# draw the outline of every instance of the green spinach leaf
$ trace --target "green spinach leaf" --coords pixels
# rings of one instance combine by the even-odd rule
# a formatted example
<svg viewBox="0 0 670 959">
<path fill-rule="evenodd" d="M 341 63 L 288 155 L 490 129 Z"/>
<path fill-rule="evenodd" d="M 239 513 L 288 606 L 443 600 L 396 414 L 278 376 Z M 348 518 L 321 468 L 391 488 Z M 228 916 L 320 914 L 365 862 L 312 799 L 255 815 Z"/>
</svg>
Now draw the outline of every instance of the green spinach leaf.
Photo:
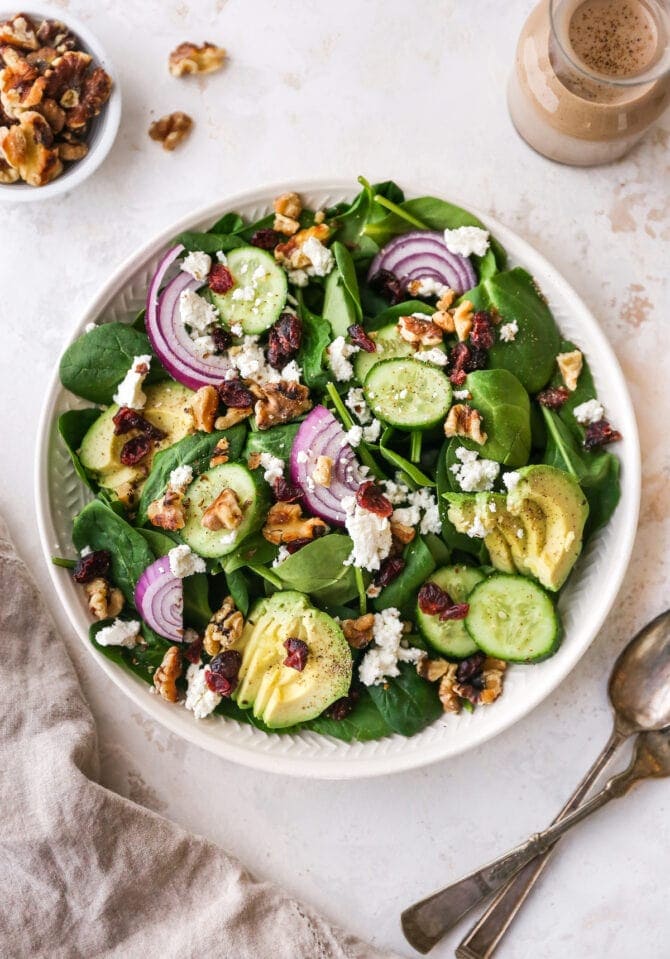
<svg viewBox="0 0 670 959">
<path fill-rule="evenodd" d="M 486 442 L 479 447 L 480 457 L 492 459 L 511 468 L 521 467 L 528 462 L 531 443 L 530 420 L 530 401 L 525 389 L 516 377 L 506 369 L 480 370 L 469 374 L 465 384 L 471 395 L 470 405 L 479 411 L 483 418 L 483 429 L 487 435 Z"/>
<path fill-rule="evenodd" d="M 324 390 L 329 377 L 324 367 L 325 350 L 331 341 L 332 331 L 329 321 L 311 311 L 304 302 L 301 289 L 298 294 L 298 310 L 302 325 L 302 333 L 301 342 L 297 357 L 298 364 L 303 370 L 303 380 L 311 389 Z"/>
<path fill-rule="evenodd" d="M 345 604 L 358 595 L 355 573 L 352 566 L 344 565 L 353 549 L 352 541 L 348 536 L 339 534 L 328 534 L 308 544 L 285 560 L 273 570 L 285 589 L 294 589 L 309 595 L 316 601 L 328 606 Z"/>
<path fill-rule="evenodd" d="M 403 481 L 413 489 L 424 486 L 435 487 L 436 483 L 426 474 L 415 465 L 394 450 L 390 445 L 395 432 L 390 426 L 383 432 L 379 445 L 379 452 L 383 459 L 400 470 L 403 474 Z"/>
<path fill-rule="evenodd" d="M 344 245 L 336 241 L 331 248 L 335 257 L 336 265 L 326 279 L 323 315 L 330 325 L 334 337 L 342 336 L 346 337 L 348 329 L 351 325 L 361 323 L 363 316 L 355 268 L 350 254 Z"/>
<path fill-rule="evenodd" d="M 91 408 L 66 411 L 59 416 L 57 424 L 58 431 L 66 446 L 76 472 L 80 479 L 92 490 L 96 490 L 97 486 L 92 480 L 79 459 L 78 452 L 85 434 L 102 413 L 99 409 Z"/>
<path fill-rule="evenodd" d="M 131 649 L 117 646 L 99 646 L 95 638 L 100 631 L 114 622 L 108 619 L 94 623 L 89 627 L 89 638 L 97 650 L 118 665 L 129 670 L 150 685 L 153 685 L 153 674 L 161 662 L 166 651 L 171 643 L 151 630 L 146 624 L 142 623 L 142 634 L 144 642 Z"/>
<path fill-rule="evenodd" d="M 419 677 L 414 666 L 404 663 L 399 666 L 400 676 L 390 679 L 379 685 L 369 687 L 369 694 L 384 719 L 392 731 L 404 736 L 412 736 L 437 719 L 443 713 L 435 687 Z"/>
<path fill-rule="evenodd" d="M 220 562 L 221 568 L 226 575 L 251 564 L 255 566 L 262 565 L 270 565 L 277 554 L 277 547 L 264 538 L 260 532 L 249 537 L 244 541 L 231 553 L 222 558 Z"/>
<path fill-rule="evenodd" d="M 421 536 L 416 536 L 414 540 L 407 546 L 403 554 L 406 565 L 398 577 L 382 590 L 378 597 L 373 600 L 373 606 L 376 612 L 393 606 L 408 614 L 413 610 L 416 594 L 421 585 L 436 567 L 435 561 L 431 552 Z"/>
<path fill-rule="evenodd" d="M 200 232 L 186 231 L 178 236 L 175 241 L 178 244 L 182 244 L 187 252 L 200 251 L 211 254 L 218 252 L 227 252 L 233 249 L 247 245 L 244 239 L 231 233 L 221 232 L 210 232 L 204 233 Z"/>
<path fill-rule="evenodd" d="M 304 726 L 315 732 L 349 742 L 364 742 L 381 738 L 390 734 L 392 730 L 377 708 L 366 688 L 359 689 L 359 697 L 353 710 L 347 717 L 342 720 L 332 719 L 325 715 L 319 716 Z"/>
<path fill-rule="evenodd" d="M 435 312 L 435 308 L 427 303 L 417 300 L 408 300 L 390 307 L 386 307 L 374 317 L 366 321 L 366 329 L 371 331 L 378 330 L 392 323 L 396 323 L 400 316 L 405 316 L 417 312 L 424 313 L 427 315 L 431 315 Z"/>
<path fill-rule="evenodd" d="M 244 229 L 244 222 L 241 216 L 233 211 L 225 214 L 212 225 L 208 232 L 216 234 L 229 234 L 238 232 Z"/>
<path fill-rule="evenodd" d="M 289 459 L 294 439 L 300 424 L 296 423 L 276 426 L 264 431 L 250 432 L 247 436 L 243 452 L 243 458 L 248 458 L 251 454 L 267 452 L 285 461 Z"/>
</svg>

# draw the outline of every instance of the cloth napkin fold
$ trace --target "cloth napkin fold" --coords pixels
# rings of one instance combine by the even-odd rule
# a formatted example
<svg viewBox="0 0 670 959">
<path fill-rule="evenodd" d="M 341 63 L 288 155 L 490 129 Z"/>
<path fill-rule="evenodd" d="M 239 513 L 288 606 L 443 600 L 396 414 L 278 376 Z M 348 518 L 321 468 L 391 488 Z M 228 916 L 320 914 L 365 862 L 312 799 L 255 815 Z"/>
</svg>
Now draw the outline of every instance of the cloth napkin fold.
<svg viewBox="0 0 670 959">
<path fill-rule="evenodd" d="M 67 652 L 33 582 L 13 546 L 4 521 L 0 518 L 0 810 L 0 954 L 7 959 L 116 956 L 125 958 L 224 957 L 246 959 L 393 959 L 393 954 L 376 949 L 343 932 L 270 883 L 256 881 L 218 846 L 111 792 L 98 783 L 99 761 L 95 726 Z"/>
</svg>

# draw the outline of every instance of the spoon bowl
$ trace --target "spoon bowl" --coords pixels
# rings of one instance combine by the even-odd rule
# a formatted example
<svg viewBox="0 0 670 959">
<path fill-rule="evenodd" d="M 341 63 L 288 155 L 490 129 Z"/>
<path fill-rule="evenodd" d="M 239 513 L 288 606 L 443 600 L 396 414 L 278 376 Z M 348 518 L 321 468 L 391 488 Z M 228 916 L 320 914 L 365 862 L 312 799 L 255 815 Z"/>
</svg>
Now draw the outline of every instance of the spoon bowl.
<svg viewBox="0 0 670 959">
<path fill-rule="evenodd" d="M 670 610 L 666 610 L 642 628 L 620 654 L 613 668 L 609 685 L 609 694 L 616 716 L 616 727 L 619 734 L 628 735 L 645 730 L 659 730 L 670 725 Z"/>
</svg>

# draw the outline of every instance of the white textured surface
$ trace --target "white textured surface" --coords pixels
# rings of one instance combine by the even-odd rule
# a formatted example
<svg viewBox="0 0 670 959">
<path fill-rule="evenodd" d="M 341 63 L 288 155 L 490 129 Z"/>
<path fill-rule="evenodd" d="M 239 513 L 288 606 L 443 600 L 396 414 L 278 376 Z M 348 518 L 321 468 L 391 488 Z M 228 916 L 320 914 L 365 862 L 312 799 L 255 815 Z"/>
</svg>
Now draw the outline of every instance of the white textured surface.
<svg viewBox="0 0 670 959">
<path fill-rule="evenodd" d="M 225 845 L 261 874 L 274 877 L 361 933 L 409 954 L 398 928 L 397 914 L 408 902 L 496 854 L 551 818 L 608 733 L 605 681 L 610 662 L 633 630 L 668 604 L 668 404 L 670 208 L 667 197 L 670 133 L 667 120 L 626 160 L 606 170 L 579 171 L 547 164 L 518 141 L 504 112 L 503 89 L 518 30 L 530 4 L 512 0 L 504 8 L 490 0 L 470 4 L 386 1 L 324 3 L 265 2 L 126 4 L 88 1 L 70 6 L 101 35 L 123 79 L 124 111 L 121 133 L 107 162 L 77 193 L 29 208 L 3 208 L 0 314 L 5 340 L 1 353 L 3 426 L 1 507 L 36 574 L 47 583 L 34 526 L 31 485 L 36 423 L 47 377 L 72 322 L 115 265 L 157 230 L 216 196 L 281 178 L 370 175 L 416 182 L 489 210 L 532 242 L 573 284 L 606 328 L 629 381 L 642 432 L 644 485 L 641 525 L 630 575 L 602 634 L 570 677 L 528 719 L 480 749 L 423 771 L 359 783 L 305 783 L 242 769 L 177 740 L 128 704 L 72 638 L 70 646 L 99 725 L 105 783 Z M 567 841 L 498 955 L 628 959 L 643 945 L 646 958 L 665 959 L 670 925 L 666 906 L 669 785 L 654 782 L 599 816 Z M 170 80 L 163 64 L 168 51 L 184 39 L 222 41 L 232 54 L 226 71 L 203 82 Z M 145 137 L 150 115 L 181 108 L 193 113 L 197 125 L 190 143 L 174 155 L 165 154 Z M 457 933 L 433 953 L 438 957 L 452 955 Z M 52 603 L 66 637 L 68 625 Z"/>
</svg>

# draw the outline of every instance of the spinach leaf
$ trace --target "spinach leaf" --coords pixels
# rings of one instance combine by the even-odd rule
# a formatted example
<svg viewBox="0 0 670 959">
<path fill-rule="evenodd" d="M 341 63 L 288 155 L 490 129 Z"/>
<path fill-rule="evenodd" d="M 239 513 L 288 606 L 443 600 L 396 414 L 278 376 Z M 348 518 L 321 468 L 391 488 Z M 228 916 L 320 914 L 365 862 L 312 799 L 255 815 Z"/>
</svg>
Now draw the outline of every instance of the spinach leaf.
<svg viewBox="0 0 670 959">
<path fill-rule="evenodd" d="M 433 558 L 436 567 L 440 567 L 448 564 L 450 559 L 450 551 L 442 539 L 435 533 L 423 534 L 423 539 Z"/>
<path fill-rule="evenodd" d="M 249 583 L 247 578 L 241 570 L 237 570 L 227 573 L 225 577 L 227 588 L 237 607 L 246 618 L 250 604 L 249 591 Z"/>
<path fill-rule="evenodd" d="M 383 432 L 379 445 L 379 453 L 385 460 L 403 473 L 403 479 L 413 490 L 422 486 L 435 487 L 436 483 L 414 464 L 391 448 L 390 444 L 395 432 L 390 426 Z"/>
<path fill-rule="evenodd" d="M 350 204 L 344 203 L 327 211 L 328 219 L 335 218 L 336 238 L 350 249 L 355 260 L 372 258 L 379 249 L 376 242 L 363 233 L 367 224 L 383 218 L 387 210 L 375 201 L 375 196 L 380 195 L 396 203 L 402 203 L 404 199 L 403 191 L 392 181 L 371 185 L 363 177 L 358 178 L 363 188 Z"/>
<path fill-rule="evenodd" d="M 435 569 L 436 565 L 431 552 L 421 536 L 416 536 L 414 540 L 407 546 L 403 554 L 406 565 L 398 577 L 382 590 L 378 597 L 373 600 L 373 608 L 378 611 L 391 607 L 395 607 L 408 614 L 413 608 L 417 590 L 426 579 Z"/>
<path fill-rule="evenodd" d="M 167 649 L 172 643 L 157 634 L 143 623 L 142 630 L 144 644 L 140 644 L 132 649 L 116 646 L 101 646 L 97 644 L 96 637 L 100 630 L 112 624 L 113 620 L 108 619 L 91 624 L 89 631 L 89 638 L 97 650 L 118 665 L 132 672 L 148 684 L 153 686 L 153 673 L 160 664 Z"/>
<path fill-rule="evenodd" d="M 419 677 L 414 666 L 410 664 L 403 663 L 399 665 L 400 673 L 398 677 L 386 680 L 383 684 L 369 687 L 369 694 L 384 719 L 392 731 L 404 736 L 412 736 L 438 718 L 443 713 L 435 687 Z"/>
<path fill-rule="evenodd" d="M 349 252 L 342 244 L 336 241 L 331 248 L 335 257 L 336 265 L 326 279 L 323 309 L 323 315 L 330 325 L 334 337 L 347 335 L 347 331 L 350 325 L 361 323 L 363 316 L 357 279 L 353 261 Z"/>
<path fill-rule="evenodd" d="M 548 382 L 555 368 L 555 359 L 560 343 L 560 335 L 550 309 L 531 275 L 521 268 L 516 268 L 481 281 L 478 287 L 468 293 L 467 297 L 477 309 L 495 309 L 500 315 L 504 323 L 516 321 L 519 330 L 512 342 L 497 341 L 489 351 L 489 364 L 491 368 L 506 369 L 515 375 L 529 393 L 536 393 Z"/>
<path fill-rule="evenodd" d="M 123 323 L 105 323 L 82 335 L 69 346 L 61 358 L 59 372 L 62 385 L 73 393 L 94 403 L 111 404 L 116 390 L 128 371 L 135 356 L 148 354 L 153 357 L 150 371 L 146 382 L 151 383 L 167 378 L 167 374 L 154 356 L 148 337 L 131 326 Z"/>
<path fill-rule="evenodd" d="M 73 542 L 78 551 L 88 545 L 94 550 L 105 549 L 111 553 L 111 567 L 112 579 L 122 591 L 128 604 L 134 607 L 134 592 L 137 581 L 146 568 L 154 561 L 154 554 L 141 534 L 128 523 L 99 500 L 94 500 L 85 506 L 74 520 L 72 534 Z"/>
<path fill-rule="evenodd" d="M 236 235 L 222 231 L 204 233 L 200 232 L 186 231 L 176 237 L 175 243 L 182 244 L 187 252 L 200 251 L 211 254 L 221 251 L 227 252 L 233 249 L 248 245 L 243 239 Z"/>
<path fill-rule="evenodd" d="M 226 575 L 252 563 L 254 566 L 263 565 L 270 565 L 277 554 L 277 547 L 264 538 L 260 532 L 247 538 L 231 553 L 222 558 L 220 562 L 221 568 Z"/>
<path fill-rule="evenodd" d="M 321 734 L 330 736 L 348 742 L 364 742 L 381 738 L 390 734 L 391 730 L 374 703 L 367 689 L 364 687 L 359 690 L 359 697 L 353 710 L 345 719 L 341 720 L 332 719 L 325 715 L 320 716 L 308 723 L 304 724 L 304 727 Z"/>
<path fill-rule="evenodd" d="M 344 565 L 353 550 L 352 540 L 347 536 L 340 534 L 328 534 L 308 544 L 285 560 L 273 570 L 285 589 L 293 589 L 310 595 L 312 599 L 327 605 L 343 605 L 357 596 L 357 585 L 353 566 Z"/>
<path fill-rule="evenodd" d="M 488 559 L 488 555 L 482 540 L 470 537 L 458 532 L 448 517 L 449 504 L 445 499 L 443 494 L 454 491 L 455 478 L 449 469 L 448 453 L 450 444 L 448 440 L 443 444 L 438 458 L 436 474 L 438 509 L 442 525 L 442 537 L 450 550 L 455 550 L 474 555 L 481 563 Z"/>
<path fill-rule="evenodd" d="M 289 458 L 294 440 L 300 424 L 296 423 L 276 426 L 264 431 L 250 432 L 247 437 L 243 452 L 243 458 L 248 458 L 251 454 L 256 452 L 260 453 L 267 452 L 285 461 Z"/>
<path fill-rule="evenodd" d="M 241 216 L 233 211 L 225 214 L 211 226 L 208 232 L 216 234 L 229 234 L 238 232 L 244 229 L 244 222 Z"/>
<path fill-rule="evenodd" d="M 229 460 L 237 460 L 241 453 L 247 431 L 243 424 L 239 424 L 226 431 L 216 431 L 209 434 L 199 432 L 187 435 L 171 446 L 157 453 L 152 462 L 151 470 L 142 490 L 137 511 L 137 525 L 141 526 L 147 524 L 147 509 L 151 502 L 164 494 L 172 470 L 181 465 L 190 465 L 196 475 L 208 469 L 213 449 L 221 439 L 227 438 L 229 443 Z"/>
<path fill-rule="evenodd" d="M 366 321 L 366 329 L 371 331 L 378 330 L 392 323 L 396 323 L 399 317 L 409 315 L 416 312 L 424 313 L 431 316 L 435 311 L 435 307 L 419 300 L 408 300 L 390 307 L 386 307 L 373 318 Z"/>
<path fill-rule="evenodd" d="M 93 482 L 79 459 L 78 451 L 84 436 L 88 430 L 99 417 L 101 413 L 100 409 L 88 408 L 84 409 L 66 411 L 59 416 L 57 423 L 57 429 L 66 446 L 76 472 L 80 479 L 90 488 L 94 490 L 98 487 Z"/>
<path fill-rule="evenodd" d="M 530 401 L 525 389 L 516 377 L 506 369 L 493 369 L 473 372 L 466 378 L 466 387 L 471 395 L 471 405 L 481 413 L 483 418 L 483 429 L 487 435 L 487 441 L 479 447 L 480 457 L 492 459 L 511 468 L 521 467 L 528 462 L 531 442 L 530 421 Z"/>
<path fill-rule="evenodd" d="M 303 380 L 311 389 L 324 390 L 329 377 L 324 368 L 324 353 L 332 338 L 332 331 L 329 321 L 311 311 L 304 302 L 302 290 L 298 294 L 298 311 L 302 325 L 302 332 L 301 343 L 296 360 L 303 371 Z"/>
<path fill-rule="evenodd" d="M 184 621 L 186 625 L 201 630 L 205 628 L 212 616 L 212 610 L 209 603 L 208 590 L 208 579 L 206 573 L 196 573 L 183 579 L 182 583 L 184 602 Z M 166 556 L 172 548 L 181 541 L 179 537 L 165 532 L 153 529 L 138 530 L 150 547 L 156 559 Z"/>
</svg>

